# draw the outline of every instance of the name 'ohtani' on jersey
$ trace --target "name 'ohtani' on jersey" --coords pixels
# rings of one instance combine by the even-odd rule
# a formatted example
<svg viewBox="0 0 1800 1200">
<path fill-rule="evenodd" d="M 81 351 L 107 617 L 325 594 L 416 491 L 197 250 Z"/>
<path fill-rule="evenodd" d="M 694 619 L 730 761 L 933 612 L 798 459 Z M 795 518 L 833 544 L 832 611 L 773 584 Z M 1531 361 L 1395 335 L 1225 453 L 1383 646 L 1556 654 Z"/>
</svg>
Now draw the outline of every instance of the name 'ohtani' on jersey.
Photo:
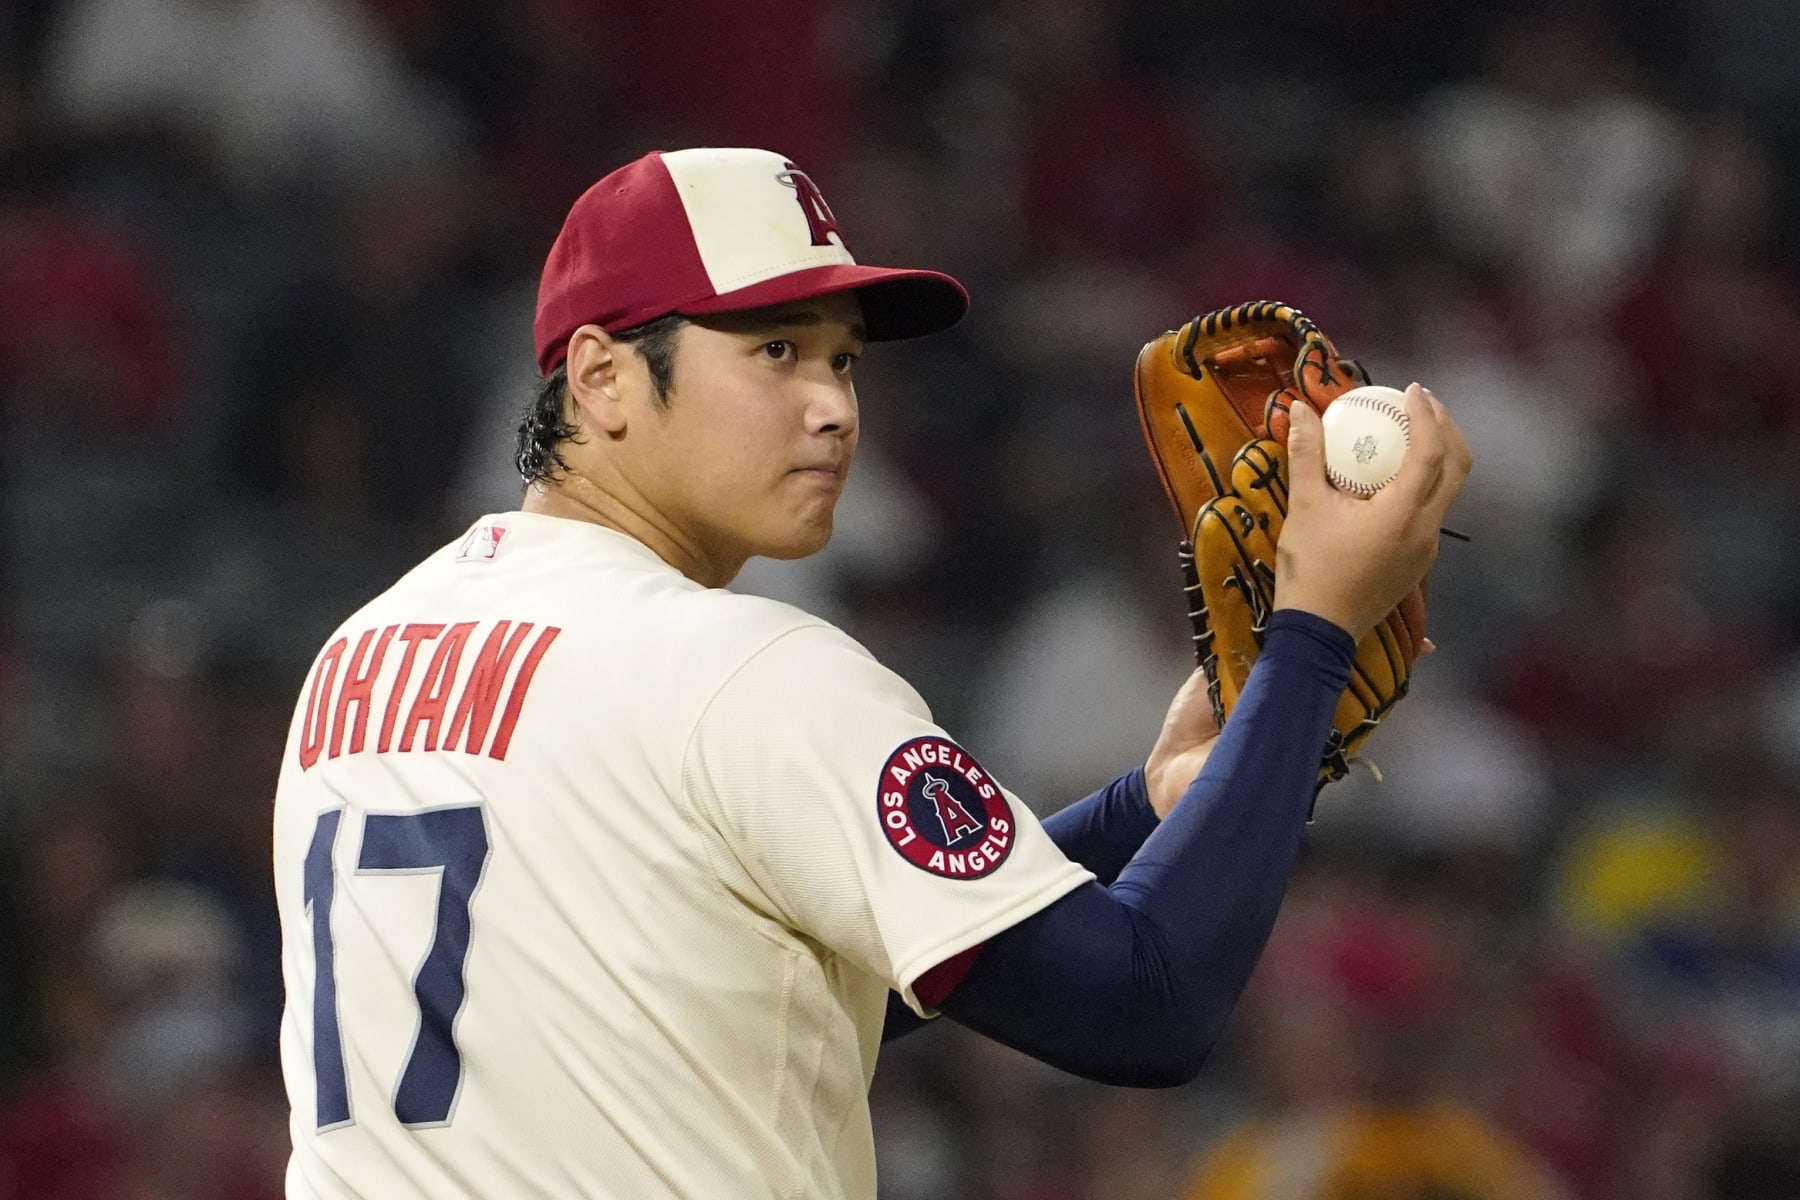
<svg viewBox="0 0 1800 1200">
<path fill-rule="evenodd" d="M 302 770 L 311 768 L 322 758 L 363 752 L 462 751 L 503 760 L 537 666 L 562 629 L 499 619 L 485 632 L 466 671 L 462 666 L 466 648 L 476 643 L 480 622 L 395 624 L 337 638 L 324 650 L 311 675 L 297 757 Z M 425 667 L 414 675 L 422 656 Z"/>
</svg>

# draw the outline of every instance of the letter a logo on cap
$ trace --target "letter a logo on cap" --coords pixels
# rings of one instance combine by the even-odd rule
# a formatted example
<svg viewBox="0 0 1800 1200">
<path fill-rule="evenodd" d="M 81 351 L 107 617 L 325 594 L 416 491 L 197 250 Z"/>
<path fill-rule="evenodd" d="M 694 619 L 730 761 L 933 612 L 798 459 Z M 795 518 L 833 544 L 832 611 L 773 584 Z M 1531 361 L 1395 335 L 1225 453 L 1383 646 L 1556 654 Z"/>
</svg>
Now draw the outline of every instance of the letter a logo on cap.
<svg viewBox="0 0 1800 1200">
<path fill-rule="evenodd" d="M 797 199 L 805 215 L 811 235 L 811 244 L 817 246 L 831 245 L 828 234 L 838 234 L 838 245 L 843 245 L 843 236 L 833 215 L 817 185 L 791 161 L 786 161 L 783 165 L 788 169 L 775 177 L 784 185 L 795 189 Z"/>
</svg>

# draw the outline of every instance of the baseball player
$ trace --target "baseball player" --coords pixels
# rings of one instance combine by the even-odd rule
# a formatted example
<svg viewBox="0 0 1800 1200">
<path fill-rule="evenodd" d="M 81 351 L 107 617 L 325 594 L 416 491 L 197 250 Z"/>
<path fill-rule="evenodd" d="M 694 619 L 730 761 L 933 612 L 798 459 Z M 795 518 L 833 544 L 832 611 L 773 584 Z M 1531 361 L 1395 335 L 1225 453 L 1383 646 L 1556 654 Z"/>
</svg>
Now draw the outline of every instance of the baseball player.
<svg viewBox="0 0 1800 1200">
<path fill-rule="evenodd" d="M 1266 651 L 1226 732 L 1217 737 L 1199 675 L 1180 691 L 1147 764 L 1042 824 L 942 728 L 913 689 L 838 629 L 786 605 L 723 590 L 750 556 L 800 557 L 824 546 L 857 443 L 854 366 L 868 342 L 930 334 L 962 316 L 967 295 L 946 275 L 856 265 L 817 186 L 789 160 L 761 150 L 697 149 L 648 155 L 606 177 L 576 201 L 545 265 L 534 332 L 544 387 L 522 433 L 523 509 L 484 517 L 351 617 L 328 640 L 302 689 L 278 783 L 274 853 L 287 999 L 280 1046 L 291 1106 L 290 1198 L 606 1197 L 874 1197 L 873 1142 L 866 1096 L 881 1039 L 938 1012 L 1053 1064 L 1116 1084 L 1167 1085 L 1190 1078 L 1223 1024 L 1273 922 L 1312 796 L 1318 757 L 1353 644 L 1427 569 L 1440 517 L 1468 469 L 1466 447 L 1439 406 L 1415 388 L 1407 398 L 1416 441 L 1400 478 L 1372 501 L 1353 502 L 1324 483 L 1316 415 L 1294 413 L 1292 497 Z"/>
</svg>

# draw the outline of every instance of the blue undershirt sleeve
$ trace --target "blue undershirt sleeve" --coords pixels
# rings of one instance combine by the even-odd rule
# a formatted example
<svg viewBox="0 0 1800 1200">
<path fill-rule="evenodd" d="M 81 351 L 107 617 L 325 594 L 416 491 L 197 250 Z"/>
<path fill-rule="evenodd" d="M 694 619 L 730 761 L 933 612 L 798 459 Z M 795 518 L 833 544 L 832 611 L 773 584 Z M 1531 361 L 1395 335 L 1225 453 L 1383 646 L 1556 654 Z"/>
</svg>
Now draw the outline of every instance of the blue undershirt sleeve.
<svg viewBox="0 0 1800 1200">
<path fill-rule="evenodd" d="M 1101 886 L 1110 886 L 1160 823 L 1150 803 L 1143 768 L 1139 767 L 1094 793 L 1044 819 L 1041 826 L 1066 856 L 1092 872 Z"/>
<path fill-rule="evenodd" d="M 1071 1073 L 1103 1082 L 1131 1086 L 1169 1086 L 1191 1079 L 1219 1035 L 1266 942 L 1287 884 L 1314 794 L 1319 760 L 1338 697 L 1347 683 L 1354 646 L 1346 632 L 1311 614 L 1285 610 L 1271 616 L 1264 647 L 1241 698 L 1207 763 L 1168 818 L 1155 827 L 1109 887 L 1090 882 L 992 939 L 941 1008 L 959 1023 Z"/>
<path fill-rule="evenodd" d="M 1140 766 L 1101 789 L 1045 818 L 1041 826 L 1066 857 L 1092 872 L 1100 885 L 1111 885 L 1159 822 L 1148 796 L 1144 771 Z M 897 993 L 890 992 L 883 1030 L 883 1043 L 925 1027 L 930 1021 L 917 1015 Z"/>
</svg>

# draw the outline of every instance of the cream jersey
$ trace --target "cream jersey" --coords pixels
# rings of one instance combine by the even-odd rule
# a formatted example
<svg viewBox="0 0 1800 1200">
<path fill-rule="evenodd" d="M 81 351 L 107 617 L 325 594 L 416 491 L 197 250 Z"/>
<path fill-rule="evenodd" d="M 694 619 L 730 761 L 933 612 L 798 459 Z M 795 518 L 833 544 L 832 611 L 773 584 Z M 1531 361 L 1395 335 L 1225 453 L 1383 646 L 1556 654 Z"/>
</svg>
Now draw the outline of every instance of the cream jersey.
<svg viewBox="0 0 1800 1200">
<path fill-rule="evenodd" d="M 288 1197 L 326 1200 L 479 1197 L 873 1198 L 875 1165 L 867 1097 L 890 988 L 920 1008 L 911 988 L 922 972 L 1024 919 L 1092 877 L 1054 847 L 1028 810 L 934 724 L 920 696 L 840 630 L 783 604 L 693 584 L 633 538 L 586 522 L 515 512 L 485 518 L 344 623 L 315 661 L 292 724 L 276 796 L 274 855 L 287 998 L 280 1048 L 292 1113 Z"/>
</svg>

